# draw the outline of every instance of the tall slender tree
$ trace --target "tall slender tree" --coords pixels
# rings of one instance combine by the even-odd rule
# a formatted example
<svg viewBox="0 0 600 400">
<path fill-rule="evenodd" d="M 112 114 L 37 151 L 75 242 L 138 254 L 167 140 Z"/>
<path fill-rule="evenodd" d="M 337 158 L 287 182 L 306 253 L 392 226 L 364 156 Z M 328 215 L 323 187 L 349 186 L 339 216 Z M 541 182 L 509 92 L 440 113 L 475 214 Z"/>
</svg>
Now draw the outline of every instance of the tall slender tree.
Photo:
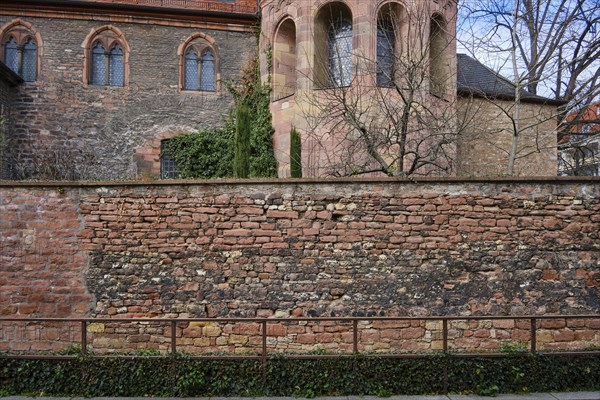
<svg viewBox="0 0 600 400">
<path fill-rule="evenodd" d="M 251 116 L 251 111 L 247 104 L 242 102 L 238 106 L 236 114 L 236 129 L 234 147 L 234 157 L 233 164 L 234 176 L 237 178 L 248 178 L 250 174 L 250 152 Z"/>
<path fill-rule="evenodd" d="M 292 178 L 302 178 L 302 157 L 301 138 L 296 128 L 292 128 L 290 135 L 290 172 Z"/>
</svg>

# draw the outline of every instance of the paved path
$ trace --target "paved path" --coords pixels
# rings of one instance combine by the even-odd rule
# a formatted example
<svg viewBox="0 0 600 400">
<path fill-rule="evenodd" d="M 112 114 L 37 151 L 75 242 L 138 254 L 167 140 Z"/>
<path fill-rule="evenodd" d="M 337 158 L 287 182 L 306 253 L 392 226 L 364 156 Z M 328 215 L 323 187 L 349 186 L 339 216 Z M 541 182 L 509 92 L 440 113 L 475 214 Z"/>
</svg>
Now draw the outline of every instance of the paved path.
<svg viewBox="0 0 600 400">
<path fill-rule="evenodd" d="M 314 400 L 491 400 L 495 399 L 502 400 L 600 400 L 600 392 L 567 392 L 563 393 L 542 393 L 520 394 L 501 394 L 495 397 L 490 397 L 475 395 L 448 395 L 426 396 L 392 396 L 387 398 L 383 398 L 371 396 L 353 396 L 331 397 L 318 397 Z M 181 398 L 151 398 L 147 397 L 139 398 L 116 398 L 112 397 L 96 398 L 69 398 L 47 397 L 29 397 L 12 396 L 2 398 L 2 400 L 109 400 L 181 400 Z M 202 397 L 198 398 L 188 398 L 188 400 L 293 400 L 298 400 L 301 398 L 283 397 L 261 397 L 253 398 L 231 397 Z"/>
</svg>

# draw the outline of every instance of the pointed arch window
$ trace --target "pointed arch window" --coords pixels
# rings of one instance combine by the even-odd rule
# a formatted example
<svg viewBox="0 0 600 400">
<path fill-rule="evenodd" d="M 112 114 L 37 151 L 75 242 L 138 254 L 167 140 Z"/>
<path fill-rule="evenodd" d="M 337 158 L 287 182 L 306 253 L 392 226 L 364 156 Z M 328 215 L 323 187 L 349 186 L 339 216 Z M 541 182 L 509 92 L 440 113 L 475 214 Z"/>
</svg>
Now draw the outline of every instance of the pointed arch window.
<svg viewBox="0 0 600 400">
<path fill-rule="evenodd" d="M 187 50 L 185 57 L 185 78 L 184 89 L 189 90 L 199 90 L 200 86 L 199 85 L 198 62 L 198 58 L 194 50 L 191 48 Z"/>
<path fill-rule="evenodd" d="M 96 85 L 102 86 L 106 84 L 106 53 L 103 45 L 98 41 L 92 50 L 92 65 L 91 80 L 91 84 Z"/>
<path fill-rule="evenodd" d="M 2 61 L 14 72 L 20 76 L 26 82 L 35 82 L 38 78 L 38 43 L 39 37 L 28 24 L 18 21 L 12 23 L 13 25 L 0 34 L 0 43 L 2 50 L 0 53 L 0 61 Z"/>
<path fill-rule="evenodd" d="M 200 71 L 201 69 L 200 82 L 200 90 L 207 91 L 215 92 L 215 58 L 211 50 L 207 49 L 202 56 L 200 63 L 201 64 Z"/>
<path fill-rule="evenodd" d="M 103 86 L 124 86 L 124 54 L 123 50 L 119 44 L 115 44 L 108 53 L 102 43 L 98 40 L 92 49 L 91 66 L 91 77 L 90 82 L 92 85 Z"/>
<path fill-rule="evenodd" d="M 14 72 L 18 74 L 19 73 L 18 52 L 18 48 L 16 43 L 13 37 L 10 37 L 9 41 L 5 46 L 5 62 L 8 67 Z"/>
<path fill-rule="evenodd" d="M 183 90 L 196 91 L 213 92 L 217 91 L 218 73 L 218 60 L 213 45 L 202 36 L 198 36 L 187 43 L 183 54 L 181 87 Z"/>
<path fill-rule="evenodd" d="M 117 43 L 110 52 L 109 55 L 109 86 L 124 86 L 124 54 L 122 49 Z"/>
<path fill-rule="evenodd" d="M 37 77 L 37 46 L 31 38 L 27 42 L 23 47 L 22 58 L 22 76 L 25 82 L 32 82 L 36 81 Z"/>
<path fill-rule="evenodd" d="M 84 72 L 85 83 L 96 86 L 123 87 L 128 85 L 128 62 L 129 48 L 125 39 L 119 30 L 112 26 L 104 26 L 93 32 L 86 38 L 82 46 L 85 50 Z"/>
</svg>

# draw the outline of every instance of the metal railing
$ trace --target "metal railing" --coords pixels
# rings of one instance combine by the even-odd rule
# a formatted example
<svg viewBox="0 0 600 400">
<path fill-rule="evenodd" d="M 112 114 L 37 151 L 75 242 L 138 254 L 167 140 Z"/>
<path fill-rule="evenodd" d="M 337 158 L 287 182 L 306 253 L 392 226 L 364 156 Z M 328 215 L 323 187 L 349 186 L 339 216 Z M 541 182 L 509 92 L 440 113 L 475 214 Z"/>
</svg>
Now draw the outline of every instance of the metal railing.
<svg viewBox="0 0 600 400">
<path fill-rule="evenodd" d="M 288 358 L 301 359 L 317 359 L 345 357 L 361 354 L 371 356 L 390 358 L 422 358 L 425 354 L 421 353 L 399 354 L 372 354 L 359 351 L 359 323 L 378 322 L 426 321 L 441 322 L 442 340 L 442 352 L 451 356 L 466 357 L 491 357 L 506 356 L 506 353 L 479 352 L 460 353 L 451 351 L 449 347 L 449 322 L 456 321 L 494 321 L 499 320 L 528 321 L 527 325 L 530 332 L 528 350 L 522 352 L 532 354 L 539 353 L 537 343 L 537 333 L 540 322 L 548 320 L 600 320 L 600 314 L 587 315 L 500 316 L 452 316 L 410 317 L 332 317 L 300 318 L 148 318 L 0 318 L 0 330 L 4 323 L 35 323 L 78 324 L 80 337 L 79 342 L 82 354 L 94 357 L 107 357 L 107 355 L 91 354 L 88 347 L 88 327 L 92 324 L 131 324 L 135 323 L 148 324 L 165 324 L 170 330 L 169 354 L 175 355 L 178 351 L 177 338 L 178 325 L 194 323 L 214 323 L 218 324 L 243 323 L 252 323 L 260 325 L 260 353 L 252 355 L 198 355 L 189 357 L 195 359 L 256 359 L 265 361 L 269 355 L 268 342 L 268 324 L 334 322 L 340 324 L 351 324 L 352 338 L 352 354 L 289 354 Z M 16 358 L 59 359 L 77 357 L 73 355 L 13 354 L 7 353 L 0 353 L 0 358 Z M 599 349 L 580 351 L 559 351 L 543 354 L 554 354 L 576 356 L 595 354 L 600 354 Z M 388 329 L 403 329 L 401 328 L 384 328 Z"/>
</svg>

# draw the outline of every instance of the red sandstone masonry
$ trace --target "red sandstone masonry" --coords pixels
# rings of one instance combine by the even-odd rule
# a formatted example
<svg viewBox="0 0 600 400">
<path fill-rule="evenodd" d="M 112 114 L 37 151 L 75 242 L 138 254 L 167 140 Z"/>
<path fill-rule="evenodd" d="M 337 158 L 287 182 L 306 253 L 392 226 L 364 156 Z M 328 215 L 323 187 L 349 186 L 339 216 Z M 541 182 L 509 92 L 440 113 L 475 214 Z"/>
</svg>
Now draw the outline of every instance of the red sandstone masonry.
<svg viewBox="0 0 600 400">
<path fill-rule="evenodd" d="M 383 179 L 323 181 L 304 180 L 155 183 L 0 184 L 0 285 L 0 314 L 4 316 L 90 316 L 109 317 L 323 316 L 365 313 L 392 315 L 597 313 L 600 306 L 598 292 L 600 285 L 600 179 L 462 181 L 458 180 L 408 182 Z M 424 324 L 399 327 L 361 327 L 361 351 L 439 350 L 441 330 L 436 324 Z M 516 343 L 529 341 L 529 328 L 513 321 L 451 323 L 451 348 L 497 350 L 503 340 Z M 191 326 L 178 329 L 179 345 L 188 350 L 252 352 L 259 344 L 251 327 Z M 351 348 L 348 332 L 337 327 L 272 326 L 269 347 L 281 351 L 300 351 L 324 341 L 331 351 Z M 168 333 L 157 327 L 118 328 L 108 325 L 90 327 L 90 341 L 96 349 L 168 348 Z M 544 321 L 537 334 L 540 349 L 585 348 L 600 341 L 597 321 Z M 32 332 L 38 350 L 52 349 L 51 340 Z M 28 344 L 14 340 L 13 351 Z"/>
</svg>

